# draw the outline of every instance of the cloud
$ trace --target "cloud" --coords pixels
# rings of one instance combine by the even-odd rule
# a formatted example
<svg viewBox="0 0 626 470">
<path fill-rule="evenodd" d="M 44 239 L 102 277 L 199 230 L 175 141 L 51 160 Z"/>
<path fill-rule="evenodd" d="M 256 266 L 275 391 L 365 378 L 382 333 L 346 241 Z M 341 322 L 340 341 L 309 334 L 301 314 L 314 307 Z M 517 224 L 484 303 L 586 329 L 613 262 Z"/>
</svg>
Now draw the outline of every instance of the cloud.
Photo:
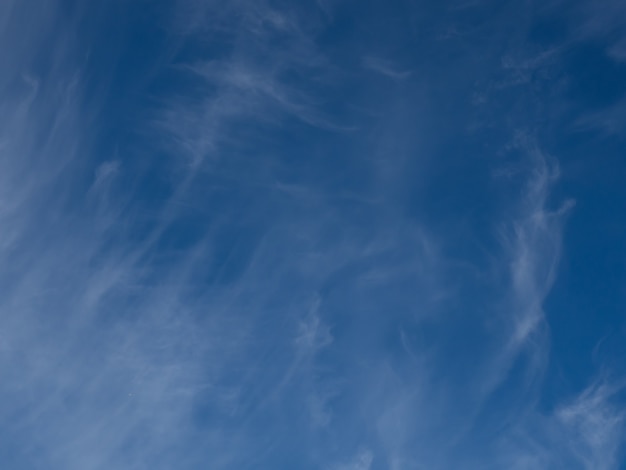
<svg viewBox="0 0 626 470">
<path fill-rule="evenodd" d="M 363 59 L 363 66 L 368 69 L 381 74 L 389 78 L 396 80 L 404 80 L 408 78 L 412 75 L 412 71 L 400 70 L 390 62 L 380 58 L 369 56 Z"/>
<path fill-rule="evenodd" d="M 211 51 L 176 55 L 170 66 L 179 78 L 189 83 L 189 93 L 162 98 L 160 112 L 149 120 L 172 144 L 171 153 L 186 155 L 194 167 L 204 160 L 213 161 L 224 148 L 240 147 L 244 142 L 237 136 L 253 122 L 253 128 L 263 127 L 270 132 L 286 121 L 295 120 L 311 126 L 333 131 L 348 131 L 353 129 L 352 124 L 339 121 L 326 112 L 314 96 L 323 88 L 332 89 L 333 68 L 315 44 L 316 26 L 322 19 L 315 20 L 315 9 L 278 9 L 265 2 L 233 2 L 223 9 L 210 2 L 182 1 L 176 10 L 177 14 L 169 26 L 174 31 L 183 31 L 181 50 L 185 50 L 185 45 L 201 43 L 214 36 L 217 43 L 223 44 L 224 53 L 216 54 Z"/>
<path fill-rule="evenodd" d="M 529 149 L 536 166 L 532 169 L 533 174 L 527 186 L 527 192 L 522 203 L 522 216 L 513 223 L 511 243 L 512 256 L 511 265 L 511 277 L 515 308 L 513 313 L 515 320 L 515 332 L 512 338 L 513 345 L 522 344 L 543 316 L 542 303 L 553 284 L 561 249 L 561 230 L 564 217 L 569 209 L 573 207 L 574 201 L 568 200 L 552 212 L 546 207 L 550 186 L 558 176 L 558 168 L 551 167 L 538 148 Z"/>
<path fill-rule="evenodd" d="M 562 252 L 562 233 L 573 202 L 552 199 L 559 178 L 558 163 L 542 149 L 540 138 L 521 132 L 497 160 L 519 158 L 486 184 L 492 160 L 470 172 L 446 151 L 454 127 L 446 125 L 431 147 L 416 145 L 414 119 L 429 111 L 370 113 L 361 129 L 351 128 L 341 106 L 380 86 L 377 74 L 413 88 L 412 72 L 389 60 L 368 56 L 347 73 L 327 45 L 324 27 L 343 14 L 327 1 L 298 6 L 236 0 L 230 3 L 182 1 L 146 13 L 159 27 L 132 21 L 131 37 L 167 42 L 167 47 L 141 50 L 142 62 L 129 67 L 126 55 L 110 60 L 124 70 L 112 79 L 98 41 L 74 40 L 85 13 L 50 2 L 38 9 L 30 2 L 0 5 L 0 38 L 4 44 L 0 74 L 0 295 L 0 419 L 11 424 L 0 431 L 0 461 L 14 468 L 104 469 L 109 468 L 324 468 L 342 470 L 445 468 L 617 468 L 624 423 L 618 388 L 598 380 L 578 394 L 541 407 L 538 389 L 548 364 L 551 327 L 543 307 L 555 281 Z M 503 63 L 516 85 L 527 86 L 534 71 L 555 58 L 550 51 Z M 452 169 L 461 173 L 459 207 L 437 201 L 454 186 L 446 177 Z M 463 200 L 466 189 L 502 203 L 492 205 Z M 466 218 L 466 209 L 479 214 L 481 227 L 446 222 Z M 441 139 L 444 177 L 432 170 Z M 421 179 L 432 178 L 433 194 L 420 193 Z M 112 97 L 131 82 L 141 91 Z M 104 23 L 101 41 L 108 46 L 113 34 Z M 432 119 L 446 121 L 445 111 L 437 110 Z M 422 195 L 428 206 L 428 217 L 420 211 Z M 363 81 L 338 84 L 357 74 Z M 133 119 L 117 120 L 130 109 Z"/>
<path fill-rule="evenodd" d="M 535 412 L 516 425 L 511 433 L 501 438 L 501 463 L 512 468 L 526 469 L 531 468 L 545 469 L 559 467 L 609 470 L 618 468 L 623 445 L 624 425 L 624 415 L 616 401 L 616 395 L 621 389 L 597 379 L 576 396 L 563 401 L 556 406 L 552 413 L 544 415 Z"/>
<path fill-rule="evenodd" d="M 543 304 L 554 282 L 561 254 L 562 230 L 567 215 L 574 205 L 574 200 L 566 200 L 553 209 L 548 206 L 551 187 L 559 178 L 558 164 L 541 150 L 534 139 L 524 134 L 518 134 L 515 146 L 527 156 L 530 167 L 530 176 L 527 180 L 520 200 L 510 212 L 509 219 L 499 231 L 508 273 L 508 294 L 498 308 L 499 312 L 496 318 L 502 329 L 501 343 L 490 368 L 490 378 L 485 383 L 488 394 L 503 381 L 520 354 L 527 355 L 529 361 L 529 383 L 535 383 L 539 375 L 543 373 L 548 352 L 547 327 Z"/>
<path fill-rule="evenodd" d="M 368 450 L 360 450 L 352 460 L 348 463 L 341 464 L 333 467 L 332 466 L 333 470 L 369 470 L 373 461 L 373 454 Z"/>
<path fill-rule="evenodd" d="M 317 351 L 329 345 L 332 341 L 332 336 L 327 326 L 321 324 L 320 316 L 314 311 L 320 307 L 314 306 L 309 317 L 302 320 L 300 323 L 295 341 L 297 347 L 302 350 L 305 354 L 313 354 Z M 319 305 L 319 301 L 315 303 Z"/>
<path fill-rule="evenodd" d="M 15 450 L 11 457 L 6 446 L 0 454 L 1 461 L 73 469 L 121 467 L 126 468 L 165 468 L 177 463 L 187 467 L 199 454 L 187 451 L 181 458 L 180 446 L 194 445 L 194 434 L 190 419 L 195 397 L 210 390 L 216 404 L 228 402 L 230 390 L 216 386 L 209 376 L 218 372 L 209 358 L 219 351 L 223 365 L 234 348 L 228 344 L 236 333 L 215 318 L 210 326 L 191 319 L 192 305 L 183 299 L 194 251 L 163 271 L 155 271 L 154 251 L 146 253 L 136 230 L 129 230 L 136 206 L 127 211 L 117 205 L 121 201 L 110 186 L 120 164 L 114 161 L 100 161 L 92 146 L 94 134 L 84 113 L 85 76 L 77 52 L 68 45 L 61 29 L 58 37 L 2 30 L 3 38 L 20 45 L 29 40 L 34 46 L 21 52 L 0 75 L 3 114 L 0 159 L 2 186 L 0 252 L 3 299 L 0 303 L 1 371 L 5 380 L 0 388 L 0 415 L 14 424 L 2 433 L 4 442 Z M 47 32 L 61 15 L 51 4 L 32 18 Z M 56 60 L 46 67 L 35 59 L 44 40 Z M 25 4 L 11 11 L 11 25 L 30 5 Z M 198 327 L 208 336 L 199 336 Z M 4 56 L 12 48 L 2 48 Z"/>
<path fill-rule="evenodd" d="M 571 450 L 587 469 L 609 469 L 616 468 L 619 463 L 618 452 L 621 448 L 624 429 L 625 413 L 611 401 L 618 390 L 607 384 L 598 383 L 590 386 L 571 402 L 564 405 L 556 411 L 556 418 L 563 427 L 566 441 Z"/>
<path fill-rule="evenodd" d="M 609 54 L 616 60 L 621 60 L 621 46 L 626 39 L 626 35 L 623 34 L 623 29 L 626 24 L 626 9 L 621 1 L 609 0 L 599 4 L 595 2 L 587 1 L 581 2 L 574 7 L 576 11 L 577 28 L 575 32 L 579 39 L 585 40 L 592 39 L 597 39 L 608 40 L 609 44 L 608 49 Z"/>
<path fill-rule="evenodd" d="M 626 116 L 626 99 L 622 99 L 602 110 L 587 113 L 576 120 L 574 127 L 579 131 L 600 131 L 604 136 L 623 137 L 626 127 L 624 124 Z"/>
</svg>

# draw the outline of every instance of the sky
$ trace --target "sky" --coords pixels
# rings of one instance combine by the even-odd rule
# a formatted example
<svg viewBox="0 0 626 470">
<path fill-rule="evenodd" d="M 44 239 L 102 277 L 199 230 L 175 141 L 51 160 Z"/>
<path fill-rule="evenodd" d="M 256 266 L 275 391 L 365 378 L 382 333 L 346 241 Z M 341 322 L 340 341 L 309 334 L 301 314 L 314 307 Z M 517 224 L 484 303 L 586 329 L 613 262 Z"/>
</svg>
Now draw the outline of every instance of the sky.
<svg viewBox="0 0 626 470">
<path fill-rule="evenodd" d="M 225 0 L 3 0 L 0 4 L 0 468 L 14 470 L 195 469 L 322 470 L 626 470 L 626 400 L 626 4 L 621 0 Z"/>
</svg>

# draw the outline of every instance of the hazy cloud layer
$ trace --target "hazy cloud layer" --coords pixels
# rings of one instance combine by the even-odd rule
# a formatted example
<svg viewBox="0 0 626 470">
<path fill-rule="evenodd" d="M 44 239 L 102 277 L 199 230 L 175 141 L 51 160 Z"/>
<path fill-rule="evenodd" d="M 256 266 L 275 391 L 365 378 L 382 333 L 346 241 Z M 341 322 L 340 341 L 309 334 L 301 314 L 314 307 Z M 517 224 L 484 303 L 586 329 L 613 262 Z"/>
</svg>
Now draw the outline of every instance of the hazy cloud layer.
<svg viewBox="0 0 626 470">
<path fill-rule="evenodd" d="M 70 2 L 25 0 L 0 4 L 0 401 L 0 466 L 15 469 L 171 469 L 292 468 L 342 470 L 622 468 L 624 421 L 620 349 L 605 347 L 607 362 L 593 362 L 600 342 L 619 343 L 623 338 L 623 223 L 620 216 L 623 126 L 619 122 L 626 96 L 623 45 L 624 10 L 617 2 L 533 5 L 484 2 L 363 4 L 350 1 L 271 2 L 191 0 L 74 5 Z"/>
</svg>

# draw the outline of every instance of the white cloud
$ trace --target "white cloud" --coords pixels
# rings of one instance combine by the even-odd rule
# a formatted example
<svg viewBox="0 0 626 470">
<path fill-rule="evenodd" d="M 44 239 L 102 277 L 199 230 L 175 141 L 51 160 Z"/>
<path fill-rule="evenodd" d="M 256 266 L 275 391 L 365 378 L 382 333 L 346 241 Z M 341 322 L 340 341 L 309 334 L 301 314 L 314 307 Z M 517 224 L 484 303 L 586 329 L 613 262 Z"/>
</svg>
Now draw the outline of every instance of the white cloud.
<svg viewBox="0 0 626 470">
<path fill-rule="evenodd" d="M 563 438 L 570 450 L 583 465 L 585 469 L 609 470 L 619 468 L 619 454 L 623 445 L 624 427 L 626 415 L 622 409 L 611 401 L 619 390 L 605 382 L 591 385 L 572 401 L 561 406 L 555 413 L 556 420 L 562 426 Z"/>
<path fill-rule="evenodd" d="M 593 383 L 572 399 L 560 402 L 553 412 L 547 415 L 534 412 L 526 416 L 515 425 L 510 432 L 500 437 L 501 447 L 500 463 L 508 468 L 532 469 L 571 468 L 590 470 L 615 470 L 619 468 L 623 444 L 625 415 L 615 400 L 615 395 L 621 390 L 607 383 L 598 381 Z"/>
<path fill-rule="evenodd" d="M 539 414 L 532 399 L 497 413 L 501 423 L 495 445 L 478 432 L 493 397 L 521 356 L 528 373 L 512 396 L 525 393 L 545 368 L 548 346 L 544 301 L 554 282 L 561 253 L 561 234 L 570 202 L 551 204 L 550 191 L 558 176 L 557 166 L 525 135 L 515 145 L 530 158 L 532 168 L 520 200 L 504 218 L 494 291 L 478 289 L 464 270 L 481 271 L 468 260 L 447 259 L 446 242 L 395 205 L 401 198 L 387 198 L 410 167 L 386 156 L 396 151 L 396 129 L 392 126 L 380 153 L 388 171 L 371 170 L 375 198 L 347 188 L 280 178 L 282 167 L 239 133 L 249 122 L 271 131 L 288 118 L 331 130 L 344 128 L 324 114 L 319 97 L 336 72 L 314 43 L 319 18 L 310 24 L 292 10 L 278 10 L 263 2 L 206 2 L 182 1 L 168 32 L 201 48 L 222 33 L 228 38 L 224 55 L 207 58 L 202 50 L 176 63 L 167 57 L 168 72 L 179 73 L 193 85 L 169 96 L 149 112 L 145 149 L 158 175 L 133 168 L 133 146 L 105 157 L 95 149 L 98 110 L 86 110 L 83 63 L 71 44 L 71 25 L 57 36 L 31 36 L 12 27 L 7 2 L 0 6 L 1 41 L 20 46 L 0 48 L 6 66 L 0 70 L 0 402 L 0 419 L 13 425 L 1 433 L 38 466 L 73 469 L 136 468 L 199 468 L 210 463 L 211 468 L 255 467 L 283 445 L 292 452 L 303 447 L 302 461 L 337 470 L 444 468 L 482 468 L 494 461 L 506 462 L 505 468 L 548 468 L 563 461 L 602 470 L 616 469 L 624 421 L 611 387 L 595 384 L 551 414 Z M 463 350 L 464 330 L 456 337 L 451 320 L 465 320 L 486 350 L 460 358 L 438 353 Z M 394 80 L 408 80 L 411 72 L 381 58 L 367 57 L 361 65 Z M 51 1 L 33 15 L 33 30 L 53 31 L 62 16 Z M 263 164 L 226 171 L 219 164 L 236 160 L 239 146 L 248 145 Z M 510 70 L 523 82 L 550 54 L 511 65 Z M 455 304 L 457 274 L 471 291 L 456 317 L 443 310 Z M 53 65 L 33 67 L 42 45 L 54 52 Z M 484 453 L 482 467 L 464 459 L 472 446 Z M 165 154 L 187 156 L 187 166 L 156 160 Z M 284 77 L 302 76 L 306 87 Z M 146 193 L 137 190 L 145 181 Z"/>
<path fill-rule="evenodd" d="M 224 147 L 235 148 L 243 143 L 240 136 L 242 126 L 250 122 L 273 129 L 286 119 L 295 119 L 312 126 L 335 131 L 352 130 L 351 126 L 338 121 L 325 113 L 306 88 L 332 87 L 333 68 L 315 45 L 316 25 L 322 21 L 306 9 L 277 9 L 265 2 L 237 1 L 224 5 L 193 0 L 180 1 L 173 21 L 168 26 L 175 31 L 183 31 L 183 43 L 204 43 L 208 37 L 228 38 L 223 54 L 216 56 L 200 52 L 191 58 L 170 65 L 182 78 L 190 80 L 189 93 L 165 98 L 161 112 L 150 120 L 174 145 L 170 153 L 186 155 L 193 167 L 204 161 L 210 162 L 219 156 Z M 304 79 L 305 85 L 297 85 L 287 78 L 293 74 Z M 237 45 L 233 48 L 226 46 L 230 40 Z M 284 45 L 276 48 L 276 40 Z"/>
<path fill-rule="evenodd" d="M 369 470 L 373 461 L 374 456 L 371 451 L 364 449 L 358 452 L 350 462 L 337 465 L 332 467 L 333 470 Z"/>
<path fill-rule="evenodd" d="M 548 355 L 547 326 L 543 304 L 553 285 L 561 255 L 562 231 L 566 216 L 574 205 L 574 201 L 557 202 L 557 209 L 549 209 L 549 197 L 552 185 L 559 179 L 558 165 L 538 147 L 534 139 L 524 134 L 518 134 L 515 146 L 527 155 L 531 166 L 530 174 L 517 207 L 511 209 L 508 221 L 501 226 L 500 237 L 504 250 L 505 270 L 509 279 L 508 293 L 498 307 L 495 321 L 499 325 L 501 337 L 484 384 L 485 397 L 489 396 L 506 378 L 514 361 L 522 354 L 529 360 L 526 384 L 538 384 L 537 380 L 543 373 Z"/>
<path fill-rule="evenodd" d="M 578 118 L 574 124 L 575 128 L 580 131 L 594 130 L 599 131 L 606 136 L 612 136 L 623 137 L 626 130 L 626 99 L 621 99 L 604 109 L 588 113 Z"/>
<path fill-rule="evenodd" d="M 400 70 L 395 64 L 377 57 L 368 56 L 363 59 L 363 66 L 366 68 L 381 74 L 389 78 L 397 80 L 404 80 L 408 78 L 412 75 L 412 72 L 408 70 Z"/>
</svg>

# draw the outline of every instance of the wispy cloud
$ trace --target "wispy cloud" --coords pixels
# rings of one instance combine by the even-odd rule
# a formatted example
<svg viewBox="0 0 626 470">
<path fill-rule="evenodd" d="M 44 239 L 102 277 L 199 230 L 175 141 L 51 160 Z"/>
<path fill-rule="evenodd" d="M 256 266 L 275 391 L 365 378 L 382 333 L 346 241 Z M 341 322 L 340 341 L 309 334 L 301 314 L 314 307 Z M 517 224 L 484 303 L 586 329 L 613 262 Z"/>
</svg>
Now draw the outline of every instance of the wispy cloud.
<svg viewBox="0 0 626 470">
<path fill-rule="evenodd" d="M 367 450 L 360 450 L 350 463 L 339 464 L 331 468 L 335 470 L 370 470 L 373 459 L 373 456 L 371 452 Z"/>
<path fill-rule="evenodd" d="M 0 60 L 0 142 L 0 418 L 7 424 L 0 432 L 0 467 L 69 469 L 320 468 L 332 470 L 463 468 L 554 468 L 617 469 L 624 435 L 621 389 L 608 380 L 591 382 L 582 392 L 539 404 L 542 380 L 549 363 L 551 325 L 544 304 L 556 280 L 571 201 L 552 198 L 560 179 L 558 162 L 543 149 L 540 137 L 521 132 L 496 158 L 516 162 L 488 179 L 495 158 L 468 165 L 446 151 L 469 140 L 446 121 L 447 98 L 410 114 L 392 107 L 360 119 L 361 130 L 351 126 L 346 103 L 373 107 L 363 96 L 391 80 L 410 97 L 432 95 L 410 79 L 417 68 L 386 58 L 361 55 L 352 40 L 362 28 L 325 29 L 347 6 L 326 1 L 300 5 L 247 1 L 177 1 L 149 11 L 158 26 L 138 23 L 128 36 L 164 45 L 110 60 L 130 75 L 111 71 L 98 42 L 76 41 L 85 13 L 52 1 L 37 9 L 28 1 L 0 4 L 0 40 Z M 492 63 L 495 74 L 508 73 L 507 91 L 532 85 L 532 75 L 561 52 L 553 49 Z M 337 35 L 355 50 L 352 64 L 326 43 Z M 480 227 L 456 221 L 480 212 Z M 116 4 L 111 11 L 131 14 L 135 6 Z M 478 193 L 476 202 L 464 200 L 466 185 Z M 421 135 L 421 116 L 436 123 Z M 134 80 L 144 86 L 117 97 Z M 118 120 L 130 109 L 133 119 Z"/>
<path fill-rule="evenodd" d="M 408 70 L 401 70 L 391 62 L 377 57 L 370 56 L 363 58 L 363 66 L 368 69 L 381 74 L 389 78 L 397 80 L 404 80 L 408 78 L 412 75 L 412 72 Z"/>
<path fill-rule="evenodd" d="M 13 425 L 3 431 L 3 463 L 12 458 L 38 466 L 52 465 L 67 468 L 153 468 L 193 462 L 199 454 L 190 452 L 182 460 L 177 448 L 195 442 L 189 414 L 195 405 L 193 397 L 208 390 L 217 401 L 228 399 L 228 389 L 215 388 L 210 376 L 214 371 L 206 360 L 218 351 L 225 358 L 233 350 L 224 325 L 217 319 L 203 329 L 207 337 L 198 335 L 199 322 L 192 318 L 190 302 L 183 300 L 186 283 L 185 277 L 196 251 L 169 266 L 167 274 L 153 271 L 154 264 L 136 254 L 145 252 L 140 243 L 128 237 L 129 213 L 116 205 L 119 201 L 110 188 L 116 173 L 125 171 L 116 161 L 99 163 L 91 148 L 93 135 L 83 118 L 84 78 L 74 50 L 61 38 L 2 30 L 14 43 L 35 42 L 1 72 L 2 124 L 0 163 L 2 170 L 2 242 L 0 249 L 3 300 L 0 305 L 0 334 L 3 344 L 0 366 L 5 381 L 0 389 L 0 414 Z M 35 72 L 39 66 L 35 60 L 41 43 L 47 41 L 57 60 L 49 68 Z M 45 32 L 62 13 L 50 6 L 35 18 Z M 8 22 L 12 24 L 28 5 L 15 8 Z"/>
<path fill-rule="evenodd" d="M 206 37 L 216 36 L 216 41 L 224 44 L 225 54 L 202 53 L 177 59 L 171 65 L 183 78 L 189 80 L 191 93 L 167 98 L 159 117 L 153 121 L 166 137 L 173 139 L 176 146 L 171 152 L 186 154 L 194 165 L 206 159 L 215 158 L 223 146 L 242 144 L 241 140 L 229 130 L 236 127 L 241 133 L 248 122 L 254 122 L 256 127 L 265 125 L 270 130 L 286 119 L 294 119 L 315 127 L 338 131 L 351 130 L 353 126 L 330 116 L 308 90 L 332 86 L 333 68 L 315 45 L 315 10 L 307 13 L 305 23 L 300 9 L 278 9 L 265 2 L 235 2 L 222 10 L 209 2 L 184 1 L 177 11 L 185 14 L 171 26 L 176 30 L 177 26 L 184 32 L 183 51 L 185 42 L 204 41 Z"/>
<path fill-rule="evenodd" d="M 514 333 L 511 340 L 514 348 L 523 343 L 542 319 L 543 315 L 542 303 L 553 284 L 561 250 L 561 231 L 564 216 L 575 202 L 568 200 L 554 210 L 547 208 L 550 186 L 558 176 L 558 167 L 551 165 L 541 150 L 531 144 L 529 150 L 534 166 L 521 207 L 521 217 L 513 222 L 511 243 L 511 276 L 514 301 Z"/>
<path fill-rule="evenodd" d="M 598 131 L 606 136 L 621 137 L 623 138 L 626 127 L 624 124 L 626 116 L 626 99 L 623 99 L 602 110 L 587 113 L 579 117 L 575 123 L 575 128 L 580 131 Z"/>
<path fill-rule="evenodd" d="M 600 39 L 609 41 L 608 53 L 617 60 L 622 60 L 622 51 L 621 46 L 626 38 L 623 32 L 626 21 L 626 9 L 621 1 L 610 0 L 602 3 L 601 5 L 595 2 L 585 1 L 573 5 L 575 18 L 578 27 L 574 32 L 577 40 Z"/>
<path fill-rule="evenodd" d="M 501 463 L 512 468 L 551 468 L 560 467 L 610 470 L 619 468 L 620 456 L 623 449 L 624 421 L 624 414 L 614 400 L 620 389 L 601 380 L 590 385 L 578 395 L 561 403 L 548 415 L 532 414 L 516 425 L 512 433 L 502 438 Z"/>
<path fill-rule="evenodd" d="M 543 304 L 554 282 L 561 254 L 561 243 L 563 225 L 568 212 L 575 205 L 573 200 L 558 202 L 553 210 L 549 206 L 551 187 L 559 178 L 558 164 L 540 149 L 534 139 L 521 133 L 516 139 L 516 145 L 528 158 L 530 175 L 524 186 L 522 196 L 516 208 L 511 208 L 509 221 L 501 226 L 500 235 L 505 252 L 504 259 L 508 260 L 509 293 L 499 309 L 498 320 L 503 328 L 501 351 L 495 355 L 495 363 L 490 367 L 494 375 L 486 382 L 488 390 L 500 383 L 509 372 L 509 368 L 521 352 L 532 358 L 529 372 L 534 379 L 543 372 L 547 355 L 546 330 L 547 326 Z"/>
<path fill-rule="evenodd" d="M 571 451 L 586 469 L 613 469 L 619 465 L 619 452 L 623 444 L 624 422 L 626 416 L 621 408 L 610 401 L 619 390 L 605 383 L 598 383 L 590 386 L 571 402 L 565 404 L 556 411 L 556 418 L 564 429 L 564 438 Z"/>
</svg>

